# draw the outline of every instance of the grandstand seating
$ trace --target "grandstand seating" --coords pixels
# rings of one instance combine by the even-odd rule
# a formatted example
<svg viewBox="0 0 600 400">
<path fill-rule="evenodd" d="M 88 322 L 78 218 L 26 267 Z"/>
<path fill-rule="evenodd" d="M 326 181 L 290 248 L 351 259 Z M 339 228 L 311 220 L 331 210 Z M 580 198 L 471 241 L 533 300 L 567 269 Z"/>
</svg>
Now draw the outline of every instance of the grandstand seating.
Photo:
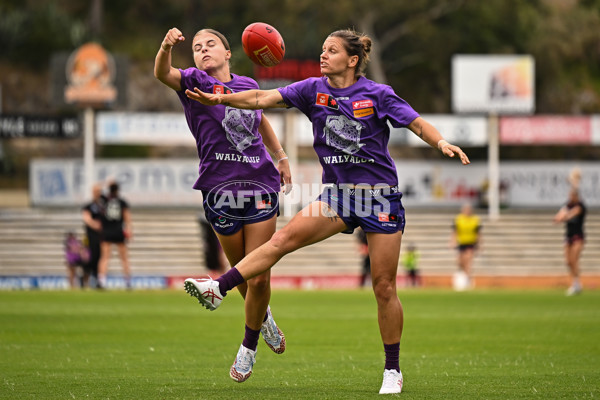
<svg viewBox="0 0 600 400">
<path fill-rule="evenodd" d="M 504 211 L 498 221 L 489 221 L 486 215 L 482 215 L 484 244 L 475 261 L 474 270 L 476 275 L 493 276 L 529 276 L 566 275 L 562 248 L 564 227 L 552 223 L 553 212 L 512 212 Z M 1 208 L 0 213 L 0 276 L 27 275 L 36 276 L 65 274 L 62 242 L 66 231 L 71 230 L 82 236 L 83 230 L 79 210 L 16 208 Z M 133 209 L 134 239 L 130 244 L 131 267 L 134 275 L 199 276 L 206 272 L 196 210 L 184 209 Z M 449 248 L 450 229 L 454 213 L 449 211 L 413 210 L 407 216 L 408 222 L 404 237 L 404 247 L 410 243 L 415 244 L 421 255 L 419 267 L 423 275 L 450 275 L 456 270 L 455 251 Z M 356 237 L 340 234 L 325 241 L 297 251 L 284 257 L 273 271 L 273 276 L 358 274 L 360 270 L 360 258 L 358 254 Z M 600 215 L 590 213 L 586 225 L 588 238 L 582 259 L 583 274 L 600 275 Z M 120 275 L 121 271 L 116 251 L 109 265 L 109 273 Z M 279 229 L 289 219 L 281 217 L 278 223 Z"/>
</svg>

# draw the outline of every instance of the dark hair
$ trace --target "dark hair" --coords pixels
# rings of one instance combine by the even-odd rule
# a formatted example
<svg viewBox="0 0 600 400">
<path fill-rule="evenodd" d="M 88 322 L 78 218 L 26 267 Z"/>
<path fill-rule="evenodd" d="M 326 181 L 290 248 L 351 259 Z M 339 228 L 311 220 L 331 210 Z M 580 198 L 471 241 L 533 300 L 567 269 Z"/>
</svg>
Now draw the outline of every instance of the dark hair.
<svg viewBox="0 0 600 400">
<path fill-rule="evenodd" d="M 205 28 L 200 30 L 193 36 L 195 37 L 200 34 L 203 33 L 208 33 L 212 34 L 216 36 L 220 39 L 224 46 L 226 50 L 227 50 L 231 51 L 229 43 L 225 36 L 221 33 L 213 29 L 209 28 Z"/>
<path fill-rule="evenodd" d="M 330 34 L 329 37 L 336 37 L 342 39 L 346 52 L 351 56 L 358 56 L 358 60 L 355 71 L 355 76 L 360 76 L 364 75 L 364 71 L 369 60 L 369 54 L 371 49 L 372 41 L 368 36 L 350 29 L 345 29 L 336 31 Z"/>
<path fill-rule="evenodd" d="M 117 183 L 111 183 L 109 186 L 109 193 L 114 196 L 118 194 L 119 190 L 119 184 Z"/>
</svg>

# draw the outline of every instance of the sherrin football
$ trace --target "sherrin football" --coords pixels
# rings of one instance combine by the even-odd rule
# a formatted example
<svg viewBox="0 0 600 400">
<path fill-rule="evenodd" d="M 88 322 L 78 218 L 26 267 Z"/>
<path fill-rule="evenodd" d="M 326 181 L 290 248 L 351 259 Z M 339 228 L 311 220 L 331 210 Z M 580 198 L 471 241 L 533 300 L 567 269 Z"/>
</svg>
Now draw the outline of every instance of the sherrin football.
<svg viewBox="0 0 600 400">
<path fill-rule="evenodd" d="M 270 25 L 260 22 L 249 24 L 244 30 L 242 36 L 242 43 L 244 51 L 253 63 L 265 67 L 272 67 L 280 63 L 285 54 L 285 45 L 282 37 L 278 31 Z"/>
</svg>

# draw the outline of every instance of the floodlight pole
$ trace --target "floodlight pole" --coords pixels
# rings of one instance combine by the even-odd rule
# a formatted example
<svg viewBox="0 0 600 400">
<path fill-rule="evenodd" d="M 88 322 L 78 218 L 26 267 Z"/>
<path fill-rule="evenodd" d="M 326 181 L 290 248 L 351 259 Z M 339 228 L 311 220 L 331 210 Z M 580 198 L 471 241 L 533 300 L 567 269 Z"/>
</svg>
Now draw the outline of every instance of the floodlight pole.
<svg viewBox="0 0 600 400">
<path fill-rule="evenodd" d="M 491 221 L 497 221 L 500 217 L 499 186 L 500 179 L 499 178 L 500 173 L 499 158 L 499 123 L 498 114 L 493 113 L 488 116 L 488 197 L 488 216 Z"/>
<path fill-rule="evenodd" d="M 95 115 L 94 110 L 90 105 L 84 109 L 84 152 L 83 156 L 84 160 L 84 193 L 83 198 L 87 199 L 91 199 L 92 189 L 94 182 L 94 146 L 95 138 L 94 131 Z"/>
</svg>

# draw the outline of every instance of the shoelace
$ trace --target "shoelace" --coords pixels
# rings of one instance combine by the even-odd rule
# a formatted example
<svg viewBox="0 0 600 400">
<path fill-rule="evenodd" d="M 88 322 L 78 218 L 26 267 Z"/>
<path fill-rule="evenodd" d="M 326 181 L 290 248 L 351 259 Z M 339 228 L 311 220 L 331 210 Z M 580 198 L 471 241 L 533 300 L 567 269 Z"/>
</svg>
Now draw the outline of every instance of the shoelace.
<svg viewBox="0 0 600 400">
<path fill-rule="evenodd" d="M 264 327 L 263 337 L 270 341 L 273 341 L 278 343 L 280 339 L 279 336 L 278 331 L 276 330 L 274 322 L 270 316 L 269 317 L 262 326 L 263 327 Z"/>
<path fill-rule="evenodd" d="M 396 386 L 398 382 L 398 376 L 394 372 L 385 370 L 383 380 L 383 386 Z"/>
<path fill-rule="evenodd" d="M 249 371 L 252 367 L 255 361 L 255 359 L 251 352 L 247 350 L 244 350 L 241 357 L 238 359 L 240 363 L 235 363 L 239 365 L 239 370 L 244 371 Z"/>
</svg>

